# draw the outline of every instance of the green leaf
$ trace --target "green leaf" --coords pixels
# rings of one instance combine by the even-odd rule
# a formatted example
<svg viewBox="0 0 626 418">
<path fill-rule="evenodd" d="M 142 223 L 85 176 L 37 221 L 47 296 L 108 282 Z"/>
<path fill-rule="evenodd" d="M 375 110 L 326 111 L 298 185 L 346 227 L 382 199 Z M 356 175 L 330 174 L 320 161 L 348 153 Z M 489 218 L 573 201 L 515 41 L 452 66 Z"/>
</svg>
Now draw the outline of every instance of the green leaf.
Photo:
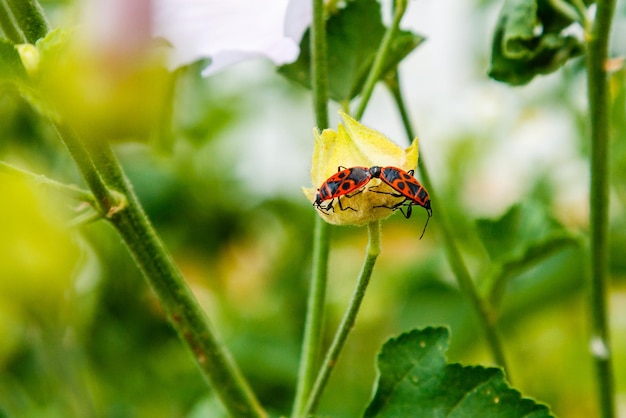
<svg viewBox="0 0 626 418">
<path fill-rule="evenodd" d="M 544 206 L 536 202 L 529 201 L 525 203 L 514 205 L 503 215 L 497 219 L 479 219 L 476 224 L 478 233 L 492 261 L 501 262 L 526 252 L 528 247 L 534 243 L 543 242 L 558 236 L 570 236 L 561 224 L 547 214 Z"/>
<path fill-rule="evenodd" d="M 59 120 L 59 115 L 54 111 L 50 105 L 48 96 L 40 90 L 41 79 L 45 79 L 54 73 L 54 69 L 55 61 L 58 61 L 63 52 L 67 47 L 72 31 L 59 29 L 56 29 L 49 32 L 45 37 L 38 40 L 35 45 L 39 53 L 39 61 L 37 67 L 36 74 L 30 78 L 26 77 L 26 73 L 24 69 L 24 80 L 28 82 L 21 85 L 20 92 L 23 98 L 35 109 L 40 113 L 55 120 Z"/>
<path fill-rule="evenodd" d="M 463 366 L 459 364 L 447 364 L 444 354 L 448 347 L 449 331 L 445 328 L 427 328 L 422 330 L 414 330 L 392 339 L 385 343 L 378 358 L 379 379 L 375 395 L 364 414 L 365 418 L 402 417 L 428 417 L 455 418 L 470 417 L 493 418 L 533 418 L 552 417 L 549 408 L 530 399 L 521 397 L 520 393 L 508 385 L 501 369 L 476 366 Z"/>
<path fill-rule="evenodd" d="M 20 57 L 14 45 L 8 41 L 0 38 L 0 82 L 13 81 L 24 81 L 27 77 L 25 70 Z"/>
<path fill-rule="evenodd" d="M 564 34 L 564 29 L 574 21 L 570 15 L 566 15 L 552 8 L 549 0 L 505 0 L 494 34 L 492 48 L 491 66 L 489 70 L 489 76 L 497 80 L 513 85 L 520 85 L 528 83 L 537 75 L 550 73 L 556 71 L 570 59 L 580 55 L 584 49 L 576 37 Z"/>
<path fill-rule="evenodd" d="M 500 219 L 481 219 L 477 221 L 477 230 L 483 244 L 492 261 L 491 271 L 486 275 L 485 284 L 491 302 L 494 306 L 498 304 L 509 280 L 563 250 L 574 247 L 580 244 L 579 240 L 566 230 L 555 220 L 547 215 L 545 208 L 541 205 L 531 202 L 513 206 Z"/>
<path fill-rule="evenodd" d="M 378 48 L 386 31 L 382 21 L 380 6 L 377 0 L 361 0 L 348 3 L 346 7 L 328 19 L 327 26 L 329 97 L 338 102 L 347 101 L 357 96 L 361 91 L 366 78 L 372 65 Z M 381 79 L 422 42 L 425 38 L 408 31 L 399 31 L 394 38 L 381 75 Z M 310 41 L 309 30 L 304 36 L 300 46 L 301 52 L 297 61 L 279 68 L 280 74 L 310 89 L 311 85 L 310 69 L 311 61 L 309 46 Z"/>
</svg>

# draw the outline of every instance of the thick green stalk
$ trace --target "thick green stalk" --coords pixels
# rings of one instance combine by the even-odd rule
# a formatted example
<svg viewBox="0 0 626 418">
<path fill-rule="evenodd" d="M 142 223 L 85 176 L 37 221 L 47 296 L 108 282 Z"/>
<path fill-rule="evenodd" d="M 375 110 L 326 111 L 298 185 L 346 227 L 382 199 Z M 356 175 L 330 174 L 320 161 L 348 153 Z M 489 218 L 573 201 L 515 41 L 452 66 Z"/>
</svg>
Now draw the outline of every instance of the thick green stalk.
<svg viewBox="0 0 626 418">
<path fill-rule="evenodd" d="M 590 252 L 591 279 L 590 286 L 591 346 L 593 359 L 595 366 L 601 417 L 610 418 L 615 417 L 615 405 L 614 382 L 610 346 L 610 335 L 607 310 L 608 264 L 608 217 L 609 195 L 609 166 L 610 114 L 610 101 L 608 75 L 606 68 L 610 32 L 615 6 L 615 0 L 599 0 L 596 4 L 597 8 L 594 22 L 588 35 L 586 63 L 588 82 L 588 94 L 591 128 L 591 159 L 590 224 L 591 233 Z"/>
<path fill-rule="evenodd" d="M 0 28 L 5 35 L 12 43 L 17 44 L 21 44 L 26 42 L 26 39 L 16 23 L 14 19 L 13 15 L 7 5 L 6 0 L 0 0 Z"/>
<path fill-rule="evenodd" d="M 62 123 L 53 122 L 53 125 L 76 164 L 80 172 L 94 196 L 99 210 L 102 214 L 107 214 L 120 203 L 116 197 L 114 191 L 109 188 L 101 176 L 86 148 L 85 148 L 74 130 Z"/>
<path fill-rule="evenodd" d="M 376 221 L 368 225 L 369 238 L 366 257 L 353 294 L 346 311 L 339 326 L 315 381 L 314 385 L 307 402 L 306 408 L 301 416 L 304 417 L 314 413 L 317 407 L 324 389 L 333 370 L 336 364 L 342 349 L 351 330 L 354 326 L 358 312 L 366 292 L 373 270 L 376 260 L 381 251 L 380 236 L 380 222 Z"/>
<path fill-rule="evenodd" d="M 265 417 L 266 415 L 221 339 L 188 287 L 181 273 L 149 221 L 120 165 L 107 144 L 95 143 L 89 147 L 92 158 L 106 182 L 126 196 L 128 201 L 126 209 L 111 214 L 110 220 L 121 236 L 137 264 L 154 291 L 168 319 L 195 358 L 200 368 L 230 414 L 235 417 Z"/>
<path fill-rule="evenodd" d="M 314 381 L 320 355 L 327 279 L 330 225 L 322 220 L 320 216 L 316 216 L 313 246 L 313 267 L 307 303 L 307 314 L 305 324 L 296 392 L 292 413 L 293 417 L 299 416 L 302 412 Z M 326 36 L 323 0 L 313 0 L 313 21 L 310 29 L 311 33 L 310 40 L 311 70 L 314 107 L 318 129 L 323 129 L 329 126 L 328 105 L 328 81 Z"/>
<path fill-rule="evenodd" d="M 21 30 L 27 42 L 33 44 L 39 39 L 44 37 L 50 29 L 41 7 L 37 0 L 4 0 L 10 9 L 17 25 Z"/>
<path fill-rule="evenodd" d="M 326 23 L 324 13 L 324 4 L 323 0 L 313 0 L 313 19 L 311 27 L 310 45 L 311 69 L 314 108 L 316 119 L 317 127 L 323 129 L 329 126 L 328 105 L 329 95 L 328 91 L 329 87 L 328 73 L 327 50 Z"/>
<path fill-rule="evenodd" d="M 376 55 L 374 62 L 366 80 L 361 95 L 361 100 L 357 109 L 354 114 L 355 119 L 360 120 L 362 117 L 373 92 L 375 86 L 380 78 L 386 58 L 391 46 L 392 41 L 398 30 L 400 22 L 406 10 L 407 4 L 407 0 L 396 0 L 395 3 L 394 17 L 382 40 Z"/>
<path fill-rule="evenodd" d="M 329 247 L 329 238 L 330 226 L 318 216 L 315 226 L 313 257 L 313 268 L 307 303 L 307 314 L 304 333 L 298 382 L 295 401 L 291 417 L 297 417 L 301 415 L 315 378 L 320 355 L 323 325 L 325 298 L 327 279 L 327 271 Z"/>
<path fill-rule="evenodd" d="M 458 247 L 453 231 L 446 214 L 444 204 L 437 206 L 438 199 L 423 158 L 418 165 L 422 181 L 428 191 L 432 202 L 434 202 L 436 216 L 442 232 L 449 262 L 454 273 L 461 291 L 469 301 L 479 320 L 484 332 L 495 362 L 504 369 L 509 380 L 511 379 L 509 374 L 501 342 L 495 326 L 495 318 L 485 300 L 480 297 Z M 415 133 L 406 109 L 405 102 L 400 87 L 397 72 L 395 77 L 389 80 L 387 84 L 394 98 L 396 105 L 401 116 L 408 140 L 412 141 L 415 137 Z"/>
</svg>

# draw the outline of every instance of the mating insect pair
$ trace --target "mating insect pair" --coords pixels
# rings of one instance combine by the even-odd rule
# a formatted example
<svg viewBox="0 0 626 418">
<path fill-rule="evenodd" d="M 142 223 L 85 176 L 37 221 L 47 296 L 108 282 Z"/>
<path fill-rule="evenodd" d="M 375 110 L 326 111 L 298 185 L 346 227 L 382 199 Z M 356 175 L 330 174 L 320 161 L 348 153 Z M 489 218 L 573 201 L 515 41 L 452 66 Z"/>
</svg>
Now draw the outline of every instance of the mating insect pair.
<svg viewBox="0 0 626 418">
<path fill-rule="evenodd" d="M 414 176 L 414 170 L 406 171 L 399 168 L 390 166 L 384 167 L 374 166 L 370 168 L 359 166 L 348 168 L 340 166 L 337 173 L 328 178 L 318 189 L 313 205 L 324 213 L 334 209 L 334 200 L 336 199 L 341 210 L 356 210 L 350 207 L 343 207 L 341 197 L 351 197 L 363 191 L 366 184 L 373 178 L 378 178 L 391 187 L 396 192 L 389 192 L 374 190 L 374 187 L 367 189 L 372 192 L 390 195 L 404 199 L 391 206 L 380 205 L 373 208 L 383 207 L 393 210 L 400 210 L 407 220 L 411 216 L 413 204 L 426 208 L 428 216 L 421 238 L 424 233 L 432 212 L 428 193 Z M 331 200 L 327 205 L 322 205 L 326 200 Z M 402 209 L 406 207 L 406 212 Z"/>
</svg>

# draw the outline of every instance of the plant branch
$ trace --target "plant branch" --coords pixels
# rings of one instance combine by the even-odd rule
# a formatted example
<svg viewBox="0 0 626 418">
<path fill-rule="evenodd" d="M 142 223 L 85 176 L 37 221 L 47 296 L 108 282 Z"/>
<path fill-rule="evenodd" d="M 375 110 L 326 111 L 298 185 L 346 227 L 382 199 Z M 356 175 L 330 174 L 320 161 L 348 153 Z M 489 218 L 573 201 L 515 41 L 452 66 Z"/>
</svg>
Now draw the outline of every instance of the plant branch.
<svg viewBox="0 0 626 418">
<path fill-rule="evenodd" d="M 329 126 L 328 105 L 329 95 L 328 91 L 329 87 L 328 74 L 326 24 L 324 13 L 324 0 L 313 0 L 313 21 L 311 27 L 310 47 L 311 63 L 311 71 L 313 95 L 314 108 L 316 119 L 317 127 L 323 129 Z"/>
<path fill-rule="evenodd" d="M 68 150 L 96 200 L 96 206 L 99 211 L 106 215 L 115 210 L 120 204 L 119 195 L 109 188 L 100 175 L 91 157 L 82 142 L 73 129 L 65 124 L 52 121 L 53 125 L 58 135 Z"/>
<path fill-rule="evenodd" d="M 376 260 L 381 251 L 380 238 L 380 222 L 369 223 L 368 228 L 369 237 L 367 249 L 367 254 L 353 294 L 345 313 L 329 348 L 310 395 L 304 412 L 301 416 L 305 417 L 314 413 L 317 407 L 324 389 L 338 359 L 342 349 L 346 341 L 350 331 L 354 326 L 358 312 L 366 292 L 373 270 Z"/>
<path fill-rule="evenodd" d="M 327 281 L 330 225 L 316 214 L 313 247 L 312 272 L 307 302 L 307 309 L 296 391 L 292 413 L 293 418 L 299 416 L 302 412 L 313 385 L 321 351 L 321 342 Z M 328 75 L 326 29 L 323 0 L 313 0 L 313 17 L 310 40 L 311 69 L 314 109 L 318 128 L 323 129 L 329 126 L 328 105 Z"/>
<path fill-rule="evenodd" d="M 120 234 L 139 268 L 147 279 L 158 298 L 166 316 L 195 358 L 201 370 L 231 415 L 235 417 L 265 417 L 266 415 L 223 342 L 188 287 L 180 271 L 152 226 L 137 198 L 130 183 L 114 155 L 109 145 L 105 143 L 95 142 L 90 144 L 89 151 L 103 178 L 128 198 L 128 206 L 123 210 L 115 213 L 110 217 L 110 221 Z"/>
<path fill-rule="evenodd" d="M 408 0 L 396 0 L 395 3 L 394 17 L 382 40 L 371 69 L 366 80 L 361 94 L 362 98 L 354 115 L 355 119 L 360 120 L 362 117 L 373 92 L 375 85 L 380 79 L 386 58 L 391 46 L 392 41 L 398 30 L 400 22 L 406 10 Z"/>
<path fill-rule="evenodd" d="M 483 330 L 495 362 L 504 369 L 510 382 L 510 378 L 501 342 L 495 326 L 496 318 L 485 300 L 480 297 L 458 247 L 450 224 L 445 211 L 445 205 L 441 204 L 437 206 L 438 199 L 423 158 L 418 165 L 422 181 L 429 192 L 431 200 L 437 208 L 437 218 L 440 225 L 449 262 L 457 280 L 458 285 L 461 291 L 469 301 L 478 318 Z M 400 86 L 399 77 L 396 71 L 395 77 L 388 80 L 387 85 L 393 97 L 402 119 L 408 140 L 412 141 L 415 137 L 415 133 L 406 109 L 405 103 Z"/>
<path fill-rule="evenodd" d="M 327 281 L 327 271 L 329 247 L 329 237 L 330 229 L 327 223 L 318 217 L 315 226 L 312 278 L 309 289 L 309 296 L 307 302 L 307 315 L 305 325 L 297 390 L 296 399 L 292 413 L 292 417 L 297 417 L 301 415 L 315 378 L 320 355 L 323 326 L 325 297 Z"/>
<path fill-rule="evenodd" d="M 590 289 L 591 343 L 593 360 L 595 365 L 601 416 L 605 418 L 615 417 L 615 405 L 614 382 L 610 345 L 610 334 L 607 315 L 608 307 L 607 295 L 608 281 L 608 217 L 609 195 L 609 166 L 610 114 L 610 99 L 608 74 L 605 66 L 608 59 L 608 44 L 615 6 L 615 0 L 598 0 L 596 14 L 591 29 L 587 34 L 588 43 L 586 60 L 591 131 L 591 156 L 590 223 L 590 260 L 591 274 Z"/>
<path fill-rule="evenodd" d="M 4 173 L 4 174 L 21 178 L 34 184 L 40 185 L 51 190 L 64 194 L 76 200 L 89 203 L 93 208 L 97 207 L 96 200 L 93 194 L 89 191 L 78 187 L 74 185 L 69 185 L 50 179 L 43 175 L 39 175 L 26 170 L 21 169 L 5 162 L 0 161 L 0 174 Z"/>
<path fill-rule="evenodd" d="M 564 0 L 549 0 L 549 3 L 555 11 L 556 11 L 566 18 L 575 22 L 579 22 L 584 26 L 586 25 L 584 12 L 582 14 L 580 9 Z"/>
<path fill-rule="evenodd" d="M 14 18 L 15 22 L 20 29 L 25 39 L 28 43 L 35 44 L 37 40 L 44 37 L 49 30 L 48 24 L 43 12 L 43 10 L 37 0 L 1 0 L 6 2 L 11 11 Z"/>
<path fill-rule="evenodd" d="M 3 32 L 12 43 L 16 44 L 20 44 L 25 43 L 26 39 L 24 35 L 17 25 L 13 16 L 5 0 L 0 0 L 0 27 Z"/>
</svg>

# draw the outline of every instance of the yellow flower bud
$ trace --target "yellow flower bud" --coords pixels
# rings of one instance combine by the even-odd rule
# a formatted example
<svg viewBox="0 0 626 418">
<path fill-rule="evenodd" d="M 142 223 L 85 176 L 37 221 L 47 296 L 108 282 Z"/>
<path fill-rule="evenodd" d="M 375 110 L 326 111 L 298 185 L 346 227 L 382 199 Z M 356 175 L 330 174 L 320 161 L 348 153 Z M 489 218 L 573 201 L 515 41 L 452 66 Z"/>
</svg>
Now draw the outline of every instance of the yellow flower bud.
<svg viewBox="0 0 626 418">
<path fill-rule="evenodd" d="M 320 133 L 316 128 L 314 132 L 315 140 L 311 172 L 312 183 L 316 188 L 303 188 L 303 193 L 314 204 L 319 189 L 329 177 L 337 173 L 340 168 L 386 166 L 394 166 L 407 171 L 416 168 L 418 159 L 418 145 L 417 137 L 408 148 L 402 149 L 382 134 L 361 124 L 340 110 L 339 113 L 344 123 L 339 125 L 337 131 L 327 129 Z M 379 191 L 393 192 L 393 190 L 376 178 L 372 178 L 364 187 L 335 198 L 329 210 L 317 209 L 321 217 L 329 223 L 339 225 L 364 225 L 387 217 L 394 212 L 388 208 L 402 200 L 389 194 L 375 193 L 368 190 L 372 187 Z M 322 207 L 327 207 L 331 199 L 323 202 Z"/>
<path fill-rule="evenodd" d="M 39 51 L 35 45 L 31 44 L 22 44 L 14 46 L 19 54 L 23 65 L 27 72 L 31 77 L 35 76 L 39 67 L 40 57 Z"/>
</svg>

